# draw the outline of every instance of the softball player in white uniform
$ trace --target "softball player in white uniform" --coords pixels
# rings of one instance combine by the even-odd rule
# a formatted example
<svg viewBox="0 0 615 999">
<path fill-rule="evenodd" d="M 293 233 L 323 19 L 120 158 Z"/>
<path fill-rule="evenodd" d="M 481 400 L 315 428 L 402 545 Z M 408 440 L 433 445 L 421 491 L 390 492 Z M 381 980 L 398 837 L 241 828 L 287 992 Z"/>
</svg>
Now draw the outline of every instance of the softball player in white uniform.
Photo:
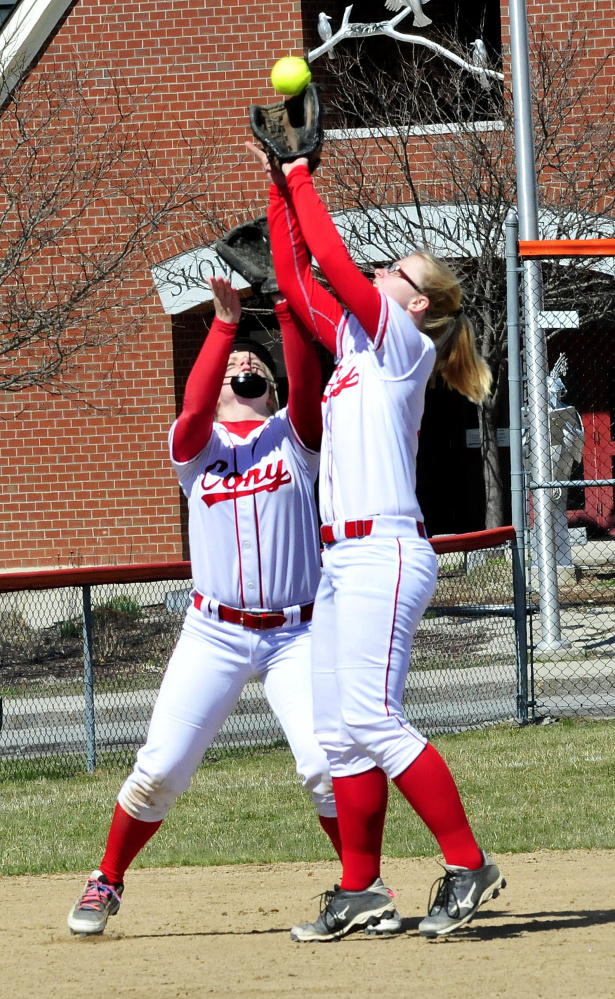
<svg viewBox="0 0 615 999">
<path fill-rule="evenodd" d="M 155 705 L 145 746 L 138 751 L 135 768 L 121 788 L 104 858 L 67 918 L 72 933 L 99 934 L 119 907 L 126 868 L 160 825 L 177 796 L 186 790 L 210 743 L 237 703 L 245 683 L 258 678 L 291 746 L 304 786 L 310 790 L 323 827 L 339 850 L 336 811 L 326 756 L 314 736 L 310 668 L 310 619 L 321 570 L 314 496 L 321 433 L 319 361 L 307 335 L 300 337 L 285 303 L 276 305 L 283 337 L 289 385 L 289 407 L 272 413 L 275 390 L 269 353 L 255 343 L 234 340 L 240 313 L 239 297 L 226 280 L 211 280 L 217 315 L 187 384 L 182 414 L 171 429 L 169 440 L 172 461 L 189 505 L 189 532 L 194 588 L 179 641 L 168 666 Z"/>
<path fill-rule="evenodd" d="M 325 894 L 325 905 L 315 922 L 294 926 L 290 936 L 297 941 L 336 940 L 358 926 L 367 926 L 391 908 L 390 893 L 380 879 L 380 855 L 389 777 L 433 832 L 445 857 L 445 873 L 419 931 L 426 936 L 446 935 L 468 922 L 482 903 L 496 894 L 504 882 L 495 864 L 476 844 L 450 771 L 437 751 L 406 719 L 401 704 L 414 633 L 436 585 L 436 558 L 427 539 L 415 493 L 415 464 L 426 387 L 435 367 L 449 384 L 479 402 L 489 393 L 490 373 L 475 351 L 472 329 L 460 306 L 460 284 L 448 267 L 423 252 L 376 270 L 373 284 L 355 267 L 312 183 L 306 159 L 284 166 L 284 178 L 265 164 L 265 154 L 249 144 L 275 181 L 270 190 L 269 222 L 277 281 L 297 316 L 333 352 L 337 365 L 324 394 L 320 492 L 324 572 L 314 608 L 313 681 L 315 730 L 329 760 L 337 807 L 343 859 L 342 885 Z M 313 255 L 344 307 L 312 278 L 309 252 Z"/>
</svg>

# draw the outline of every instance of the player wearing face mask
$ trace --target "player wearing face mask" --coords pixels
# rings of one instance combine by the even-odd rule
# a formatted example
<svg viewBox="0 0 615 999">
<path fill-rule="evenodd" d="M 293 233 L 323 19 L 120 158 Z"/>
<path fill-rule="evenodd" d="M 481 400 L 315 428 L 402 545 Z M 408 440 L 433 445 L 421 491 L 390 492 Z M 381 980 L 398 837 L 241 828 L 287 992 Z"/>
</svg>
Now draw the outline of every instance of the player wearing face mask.
<svg viewBox="0 0 615 999">
<path fill-rule="evenodd" d="M 194 585 L 182 632 L 159 691 L 145 745 L 140 749 L 133 771 L 120 790 L 104 856 L 67 918 L 72 933 L 102 934 L 109 916 L 119 911 L 125 872 L 142 847 L 155 833 L 178 795 L 186 790 L 209 745 L 237 703 L 247 681 L 260 680 L 294 754 L 299 775 L 312 795 L 321 825 L 339 853 L 337 819 L 327 760 L 313 733 L 310 651 L 312 605 L 320 576 L 320 555 L 314 497 L 321 433 L 319 360 L 307 336 L 301 337 L 287 303 L 279 296 L 275 308 L 282 333 L 289 388 L 288 406 L 278 410 L 274 361 L 262 344 L 235 336 L 241 312 L 238 294 L 225 279 L 211 279 L 216 317 L 187 382 L 182 411 L 169 434 L 171 459 L 188 502 L 190 547 Z M 401 922 L 391 906 L 390 917 L 398 928 Z"/>
</svg>

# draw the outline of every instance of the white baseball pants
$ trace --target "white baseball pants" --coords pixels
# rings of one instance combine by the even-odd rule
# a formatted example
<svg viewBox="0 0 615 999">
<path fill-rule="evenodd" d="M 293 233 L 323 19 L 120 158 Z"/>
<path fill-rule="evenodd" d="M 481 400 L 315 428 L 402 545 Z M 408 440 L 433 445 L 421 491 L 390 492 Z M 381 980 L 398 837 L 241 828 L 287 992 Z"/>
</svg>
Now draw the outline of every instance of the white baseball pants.
<svg viewBox="0 0 615 999">
<path fill-rule="evenodd" d="M 437 560 L 429 541 L 419 538 L 367 538 L 337 542 L 323 552 L 324 573 L 316 598 L 313 617 L 312 668 L 315 732 L 329 759 L 331 776 L 340 777 L 361 773 L 378 764 L 391 779 L 403 772 L 421 752 L 428 741 L 407 721 L 402 708 L 402 694 L 409 667 L 413 635 L 432 596 L 437 578 Z"/>
<path fill-rule="evenodd" d="M 311 625 L 305 624 L 289 629 L 273 629 L 261 632 L 207 618 L 190 605 L 180 637 L 165 673 L 154 708 L 145 745 L 138 752 L 134 769 L 121 788 L 118 798 L 120 806 L 135 819 L 154 822 L 164 818 L 178 795 L 186 790 L 214 737 L 237 704 L 243 688 L 248 680 L 261 679 L 266 696 L 286 735 L 304 786 L 310 790 L 318 813 L 324 816 L 335 817 L 336 811 L 326 756 L 314 735 L 310 667 Z"/>
</svg>

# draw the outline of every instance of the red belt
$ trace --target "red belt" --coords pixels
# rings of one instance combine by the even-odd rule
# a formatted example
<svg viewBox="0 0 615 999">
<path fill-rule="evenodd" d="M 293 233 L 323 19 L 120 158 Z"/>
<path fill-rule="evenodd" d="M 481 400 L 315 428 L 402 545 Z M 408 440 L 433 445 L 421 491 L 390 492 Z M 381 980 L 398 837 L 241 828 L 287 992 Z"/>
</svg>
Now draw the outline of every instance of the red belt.
<svg viewBox="0 0 615 999">
<path fill-rule="evenodd" d="M 373 520 L 358 520 L 356 521 L 346 521 L 344 524 L 344 536 L 348 539 L 360 538 L 370 535 L 373 527 Z M 330 525 L 323 525 L 320 530 L 322 541 L 328 544 L 336 541 L 333 529 Z"/>
<path fill-rule="evenodd" d="M 281 627 L 287 622 L 288 618 L 282 611 L 257 612 L 229 607 L 219 603 L 216 612 L 219 620 L 229 623 L 238 624 L 244 627 L 256 630 L 264 630 Z M 313 609 L 313 603 L 300 606 L 299 624 L 311 621 Z M 194 598 L 195 608 L 200 611 L 206 598 L 197 592 Z"/>
<path fill-rule="evenodd" d="M 343 526 L 345 539 L 362 538 L 371 534 L 374 521 L 372 519 L 368 520 L 346 521 Z M 333 544 L 336 540 L 332 526 L 328 525 L 323 525 L 320 529 L 321 538 L 324 544 Z M 416 521 L 417 532 L 421 538 L 427 539 L 427 533 L 422 522 Z"/>
</svg>

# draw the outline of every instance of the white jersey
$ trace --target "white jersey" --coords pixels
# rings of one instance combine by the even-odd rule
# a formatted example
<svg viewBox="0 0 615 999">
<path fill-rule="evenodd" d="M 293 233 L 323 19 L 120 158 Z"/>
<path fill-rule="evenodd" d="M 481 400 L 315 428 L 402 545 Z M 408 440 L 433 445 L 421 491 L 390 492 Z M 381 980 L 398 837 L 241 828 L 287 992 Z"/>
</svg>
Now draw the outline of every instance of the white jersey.
<svg viewBox="0 0 615 999">
<path fill-rule="evenodd" d="M 323 523 L 332 524 L 338 521 L 366 520 L 376 516 L 423 519 L 415 494 L 418 438 L 424 407 L 425 388 L 434 366 L 436 353 L 433 341 L 417 329 L 408 315 L 395 301 L 383 295 L 380 324 L 376 340 L 372 340 L 353 315 L 345 314 L 338 329 L 338 354 L 336 367 L 323 396 L 323 437 L 320 468 L 320 510 Z"/>
<path fill-rule="evenodd" d="M 201 453 L 189 462 L 174 461 L 172 446 L 175 424 L 171 427 L 169 438 L 171 458 L 189 507 L 189 537 L 193 579 L 196 591 L 230 607 L 263 610 L 277 610 L 313 601 L 320 577 L 320 556 L 314 495 L 314 485 L 318 470 L 318 453 L 307 449 L 299 439 L 284 408 L 244 438 L 234 435 L 222 424 L 214 423 L 211 438 Z"/>
</svg>

